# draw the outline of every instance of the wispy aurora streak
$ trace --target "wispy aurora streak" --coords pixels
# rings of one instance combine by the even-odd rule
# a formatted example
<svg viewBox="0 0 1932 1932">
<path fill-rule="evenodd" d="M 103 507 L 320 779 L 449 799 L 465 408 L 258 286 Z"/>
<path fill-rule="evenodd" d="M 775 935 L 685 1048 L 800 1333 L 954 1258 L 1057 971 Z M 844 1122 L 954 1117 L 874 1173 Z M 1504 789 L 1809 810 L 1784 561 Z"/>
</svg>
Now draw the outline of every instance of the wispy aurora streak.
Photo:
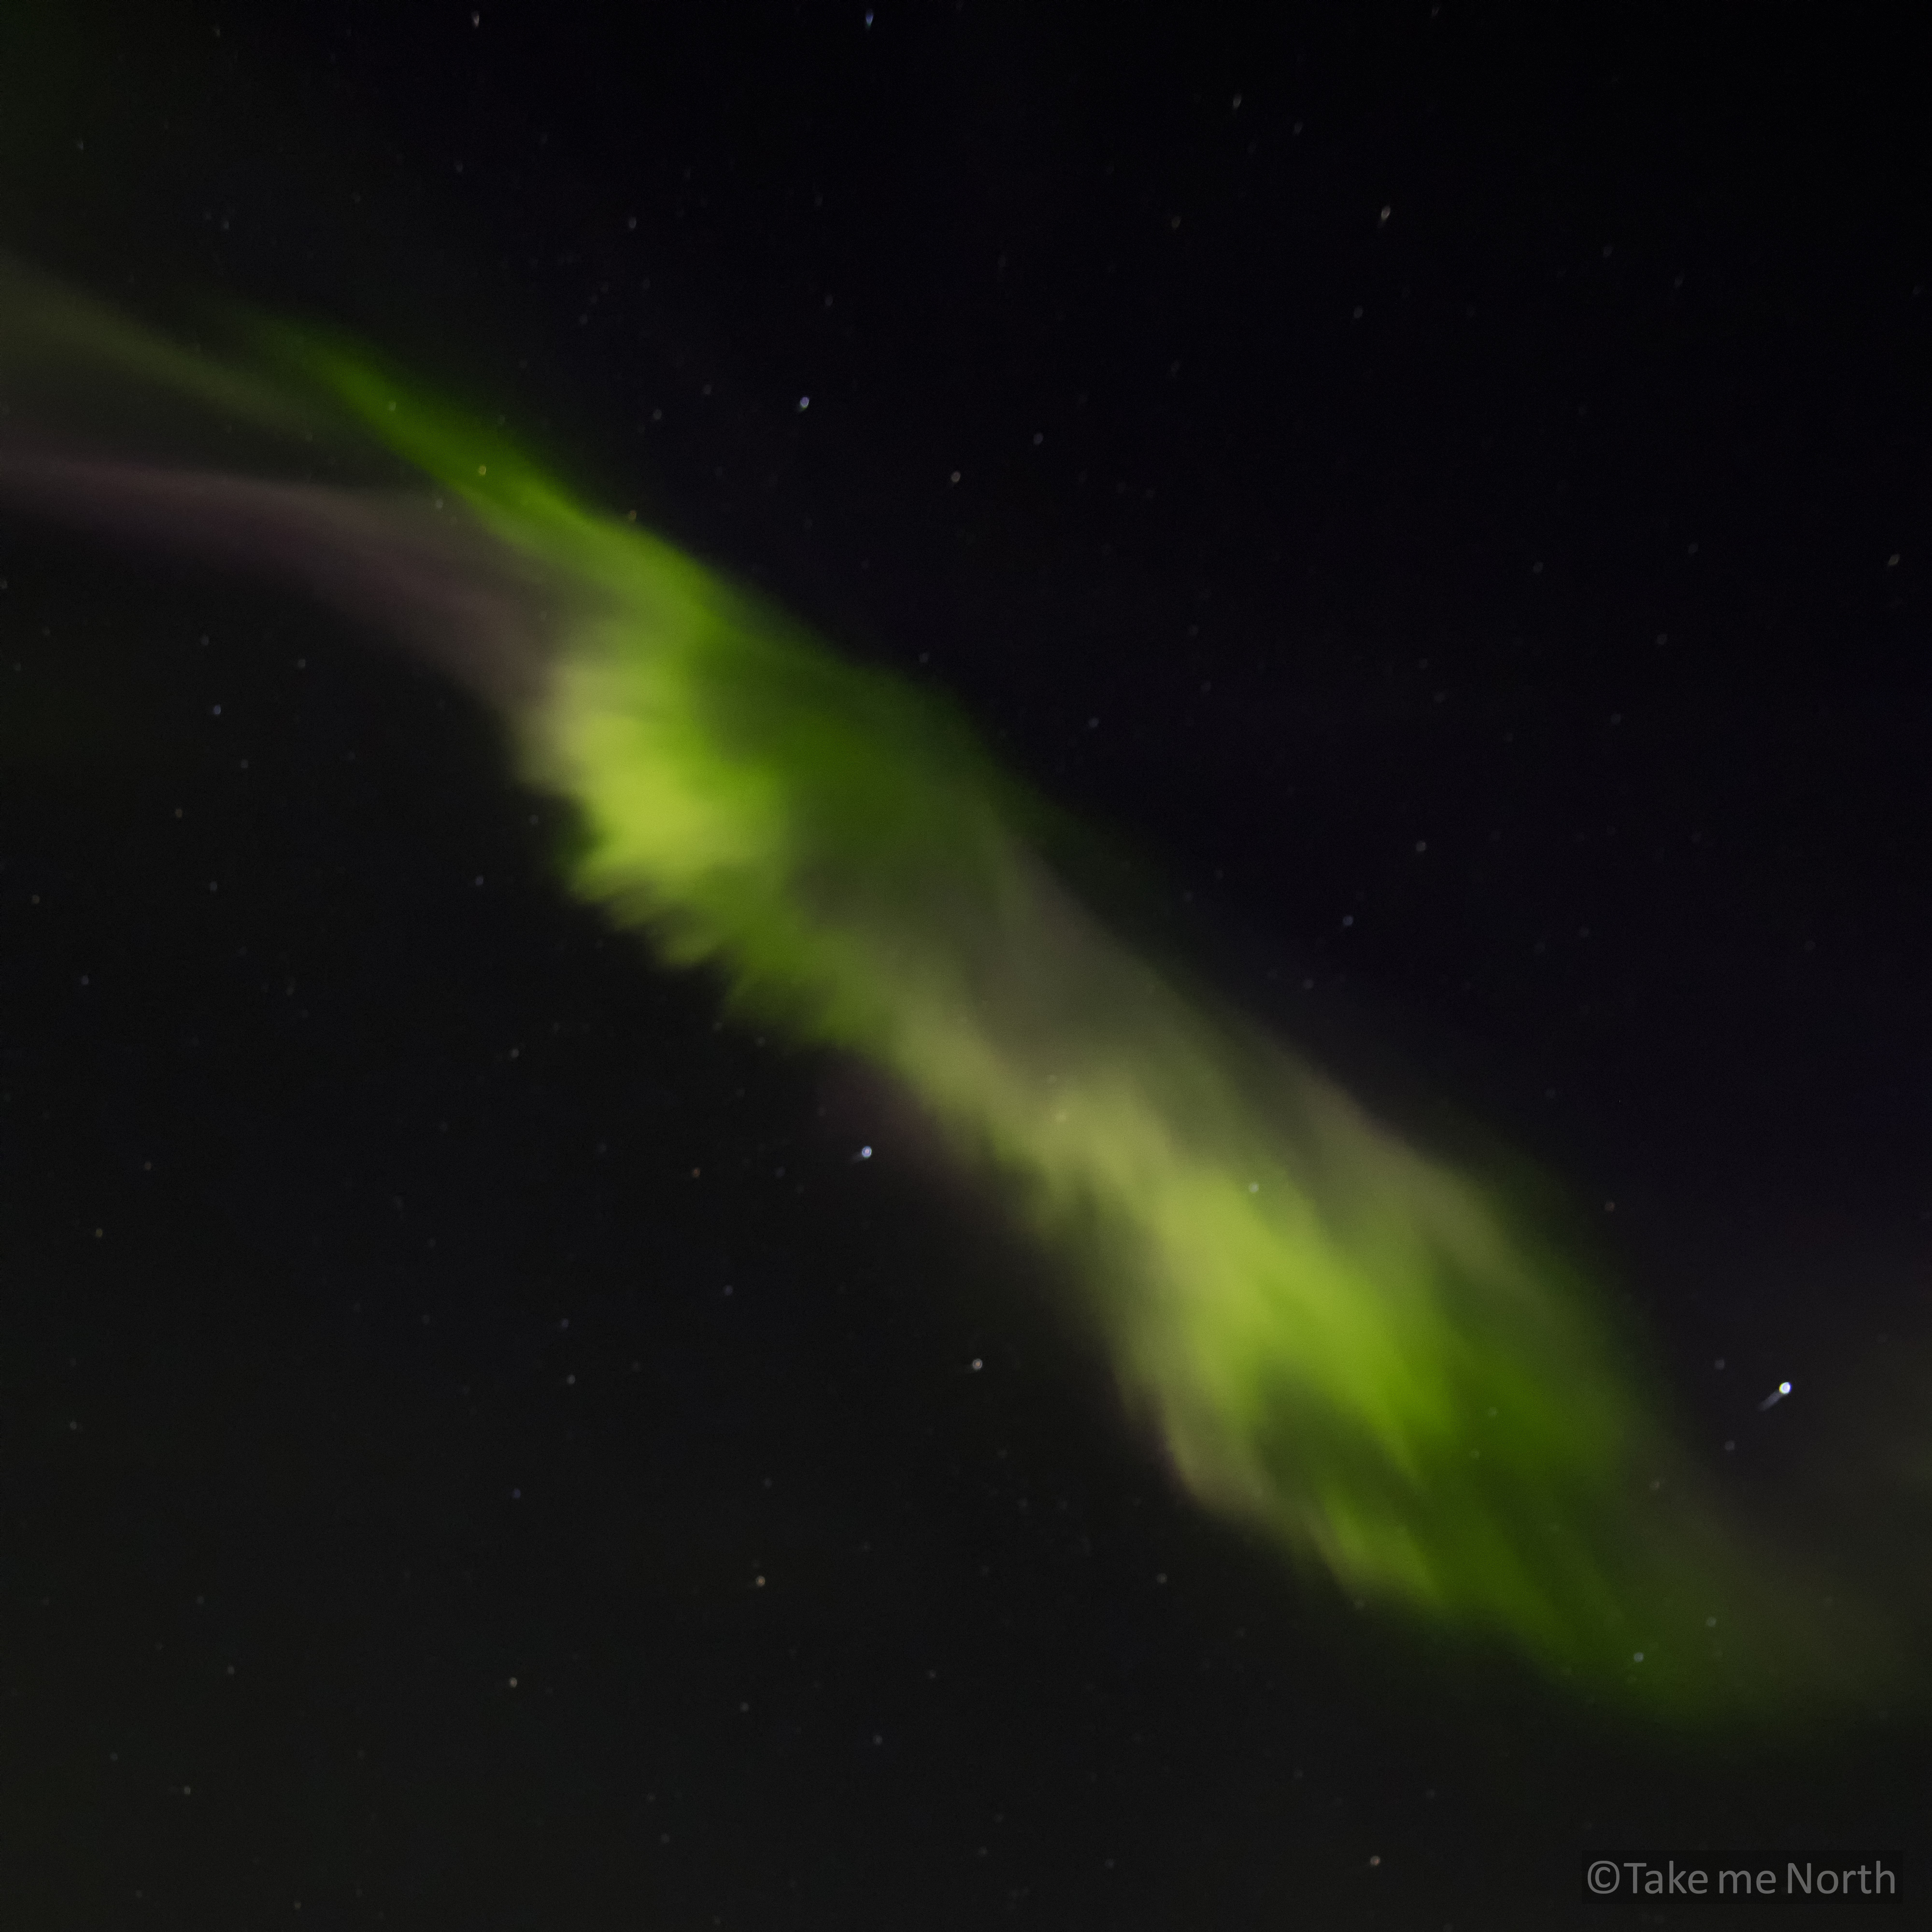
<svg viewBox="0 0 1932 1932">
<path fill-rule="evenodd" d="M 507 718 L 525 780 L 570 801 L 584 828 L 571 884 L 676 964 L 715 969 L 740 1012 L 868 1063 L 902 1085 L 1060 1263 L 1111 1356 L 1127 1407 L 1154 1429 L 1190 1490 L 1360 1596 L 1396 1600 L 1451 1625 L 1509 1638 L 1547 1669 L 1684 1714 L 1820 1686 L 1839 1675 L 1843 1647 L 1720 1520 L 1640 1395 L 1583 1272 L 1491 1189 L 1396 1136 L 1280 1042 L 1181 989 L 1120 942 L 1058 880 L 1026 835 L 1030 805 L 951 711 L 890 676 L 844 662 L 768 604 L 634 524 L 585 508 L 503 437 L 337 340 L 272 330 L 245 366 L 191 354 L 16 268 L 0 277 L 0 493 L 18 504 L 289 577 L 395 633 L 484 694 Z M 304 482 L 323 450 L 334 464 L 399 456 L 432 487 L 408 491 Z"/>
</svg>

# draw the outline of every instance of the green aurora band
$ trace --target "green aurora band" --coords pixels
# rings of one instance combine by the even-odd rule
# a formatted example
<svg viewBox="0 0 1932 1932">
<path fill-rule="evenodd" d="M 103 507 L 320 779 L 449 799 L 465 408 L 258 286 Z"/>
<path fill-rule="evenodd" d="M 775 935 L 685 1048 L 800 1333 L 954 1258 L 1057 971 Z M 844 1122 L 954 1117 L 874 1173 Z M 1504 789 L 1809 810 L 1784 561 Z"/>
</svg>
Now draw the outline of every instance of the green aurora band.
<svg viewBox="0 0 1932 1932">
<path fill-rule="evenodd" d="M 713 969 L 740 1012 L 869 1064 L 902 1087 L 1052 1256 L 1110 1359 L 1125 1402 L 1195 1496 L 1363 1598 L 1391 1601 L 1481 1640 L 1502 1639 L 1593 1694 L 1678 1716 L 1806 1704 L 1874 1677 L 1886 1644 L 1870 1627 L 1816 1610 L 1822 1588 L 1748 1546 L 1672 1443 L 1584 1269 L 1498 1189 L 1405 1142 L 1281 1042 L 1163 974 L 1106 929 L 1040 856 L 1040 810 L 947 707 L 890 676 L 844 661 L 767 604 L 632 521 L 585 508 L 504 437 L 339 340 L 272 328 L 246 363 L 218 364 L 13 268 L 0 278 L 0 380 L 9 383 L 0 486 L 14 502 L 277 571 L 401 631 L 504 710 L 524 779 L 570 802 L 582 827 L 571 884 L 677 966 Z M 361 437 L 430 481 L 404 494 L 98 455 L 117 411 L 155 440 L 268 438 L 284 477 Z"/>
</svg>

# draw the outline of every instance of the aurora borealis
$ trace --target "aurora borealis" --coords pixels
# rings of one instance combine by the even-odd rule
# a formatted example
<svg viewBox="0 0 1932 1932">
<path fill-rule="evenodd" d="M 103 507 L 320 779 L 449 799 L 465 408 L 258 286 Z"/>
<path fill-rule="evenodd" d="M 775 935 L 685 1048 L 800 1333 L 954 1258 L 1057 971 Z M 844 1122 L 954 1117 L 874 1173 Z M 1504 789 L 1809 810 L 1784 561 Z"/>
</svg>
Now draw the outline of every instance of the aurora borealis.
<svg viewBox="0 0 1932 1932">
<path fill-rule="evenodd" d="M 1912 20 L 1415 6 L 776 5 L 20 0 L 0 11 L 0 1888 L 9 1924 L 1013 1932 L 1520 1932 L 1635 1918 L 1630 1872 L 1887 1869 L 1915 1898 L 1931 1780 L 1932 1003 L 1925 369 L 1932 296 Z"/>
<path fill-rule="evenodd" d="M 212 360 L 15 270 L 3 332 L 14 426 L 0 479 L 12 503 L 295 582 L 422 652 L 502 712 L 524 781 L 565 801 L 580 828 L 568 884 L 677 967 L 711 968 L 736 1013 L 867 1064 L 902 1086 L 956 1154 L 1053 1257 L 1079 1316 L 1100 1336 L 1124 1403 L 1194 1496 L 1357 1595 L 1516 1646 L 1546 1670 L 1671 1717 L 1810 1699 L 1884 1667 L 1883 1645 L 1844 1609 L 1827 1637 L 1780 1568 L 1726 1527 L 1640 1376 L 1587 1262 L 1498 1184 L 1405 1141 L 1286 1044 L 1138 956 L 1062 884 L 1028 833 L 1046 809 L 994 764 L 955 711 L 885 674 L 850 664 L 765 602 L 627 518 L 582 505 L 503 434 L 337 338 L 256 325 L 252 360 Z M 316 456 L 373 476 L 388 452 L 420 479 L 412 486 L 315 482 Z M 240 434 L 249 460 L 230 468 L 201 455 Z"/>
</svg>

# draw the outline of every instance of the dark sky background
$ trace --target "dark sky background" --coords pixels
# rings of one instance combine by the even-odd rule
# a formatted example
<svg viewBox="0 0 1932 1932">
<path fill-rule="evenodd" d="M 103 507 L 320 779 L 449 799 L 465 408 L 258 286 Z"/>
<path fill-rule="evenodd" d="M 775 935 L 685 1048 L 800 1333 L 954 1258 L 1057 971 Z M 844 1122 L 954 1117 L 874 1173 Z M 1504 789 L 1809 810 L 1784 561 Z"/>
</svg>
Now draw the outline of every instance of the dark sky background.
<svg viewBox="0 0 1932 1932">
<path fill-rule="evenodd" d="M 846 649 L 952 693 L 1010 762 L 1108 834 L 1133 922 L 1423 1130 L 1471 1119 L 1556 1175 L 1738 1508 L 1786 1524 L 1874 1512 L 1855 1553 L 1881 1566 L 1923 1548 L 1924 1501 L 1883 1514 L 1922 1388 L 1932 1239 L 1926 588 L 1930 249 L 1910 13 L 1507 9 L 1465 3 L 1273 10 L 998 5 L 80 4 L 0 22 L 0 244 L 173 326 L 214 298 L 335 321 L 493 410 L 585 486 L 771 590 Z M 664 974 L 560 892 L 559 813 L 512 788 L 493 727 L 466 702 L 290 596 L 107 550 L 7 518 L 0 556 L 0 1922 L 23 1926 L 1526 1928 L 1569 1922 L 1585 1847 L 1915 1846 L 1932 1768 L 1924 1724 L 1901 1712 L 1750 1743 L 1637 1733 L 1395 1617 L 1356 1616 L 1182 1501 L 1053 1308 L 1053 1282 L 862 1083 L 717 1020 L 711 986 Z"/>
</svg>

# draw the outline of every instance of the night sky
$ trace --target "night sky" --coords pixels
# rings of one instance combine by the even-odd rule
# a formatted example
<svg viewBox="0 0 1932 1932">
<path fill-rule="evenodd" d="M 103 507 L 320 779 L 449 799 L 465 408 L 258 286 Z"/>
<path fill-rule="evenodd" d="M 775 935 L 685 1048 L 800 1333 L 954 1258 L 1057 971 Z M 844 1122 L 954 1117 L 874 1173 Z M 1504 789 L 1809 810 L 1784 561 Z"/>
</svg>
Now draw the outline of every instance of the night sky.
<svg viewBox="0 0 1932 1932">
<path fill-rule="evenodd" d="M 1277 10 L 998 5 L 120 4 L 70 0 L 0 20 L 0 246 L 155 322 L 192 333 L 210 300 L 335 322 L 494 412 L 582 488 L 764 589 L 848 652 L 950 694 L 1002 758 L 1096 830 L 1090 885 L 1147 946 L 1214 983 L 1424 1139 L 1515 1148 L 1550 1175 L 1738 1513 L 1835 1545 L 1908 1622 L 1924 1624 L 1932 1274 L 1932 791 L 1927 782 L 1932 250 L 1915 37 L 1840 13 L 1405 5 Z M 1184 1498 L 1036 1258 L 893 1096 L 850 1067 L 722 1022 L 714 982 L 665 973 L 560 886 L 568 818 L 512 784 L 498 727 L 471 700 L 294 594 L 67 534 L 0 516 L 0 1925 L 62 1927 L 1532 1928 L 1570 1922 L 1586 1848 L 1918 1846 L 1932 1778 L 1932 1730 L 1911 1699 L 1766 1739 L 1639 1728 L 1392 1612 L 1360 1611 Z"/>
</svg>

